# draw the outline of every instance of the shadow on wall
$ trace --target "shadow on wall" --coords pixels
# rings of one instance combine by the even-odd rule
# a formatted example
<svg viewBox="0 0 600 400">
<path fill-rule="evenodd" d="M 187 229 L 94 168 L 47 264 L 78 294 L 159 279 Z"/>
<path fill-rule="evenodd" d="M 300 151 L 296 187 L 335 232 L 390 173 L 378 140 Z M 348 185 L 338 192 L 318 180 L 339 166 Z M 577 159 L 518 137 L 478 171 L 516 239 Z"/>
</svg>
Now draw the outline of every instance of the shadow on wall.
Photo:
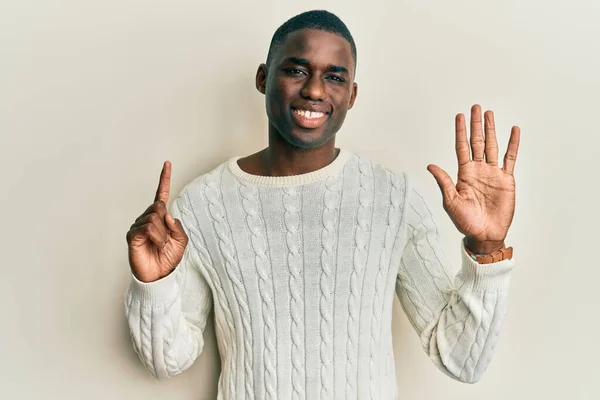
<svg viewBox="0 0 600 400">
<path fill-rule="evenodd" d="M 266 114 L 264 96 L 255 88 L 255 74 L 259 63 L 254 64 L 250 61 L 230 63 L 239 66 L 235 71 L 221 71 L 220 76 L 228 76 L 229 80 L 217 79 L 213 81 L 208 81 L 202 88 L 202 93 L 194 93 L 194 101 L 197 107 L 193 112 L 200 113 L 202 109 L 207 110 L 204 114 L 198 116 L 195 135 L 198 135 L 200 148 L 192 150 L 194 159 L 198 158 L 198 162 L 193 165 L 184 166 L 184 178 L 182 182 L 188 183 L 196 177 L 213 169 L 233 156 L 245 156 L 255 153 L 268 145 L 268 126 Z M 208 127 L 217 127 L 213 132 L 204 131 Z M 202 104 L 211 104 L 211 107 L 203 107 Z M 203 148 L 208 142 L 210 149 Z"/>
<path fill-rule="evenodd" d="M 227 74 L 234 79 L 223 84 L 218 90 L 220 102 L 223 106 L 219 115 L 222 128 L 220 133 L 225 143 L 224 154 L 247 155 L 255 152 L 268 145 L 268 127 L 264 95 L 257 91 L 255 84 L 255 75 L 259 64 L 253 65 L 248 61 L 244 71 L 251 71 L 240 74 Z"/>
</svg>

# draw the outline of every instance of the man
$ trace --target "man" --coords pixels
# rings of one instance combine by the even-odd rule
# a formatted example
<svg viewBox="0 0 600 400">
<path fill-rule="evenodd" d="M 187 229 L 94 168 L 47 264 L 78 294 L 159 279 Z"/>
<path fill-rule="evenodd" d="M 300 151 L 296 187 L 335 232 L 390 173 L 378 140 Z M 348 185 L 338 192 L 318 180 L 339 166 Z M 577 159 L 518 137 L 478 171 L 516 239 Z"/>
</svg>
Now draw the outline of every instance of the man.
<svg viewBox="0 0 600 400">
<path fill-rule="evenodd" d="M 219 399 L 397 399 L 391 330 L 393 296 L 396 292 L 429 357 L 444 373 L 465 383 L 479 380 L 489 364 L 507 304 L 507 289 L 513 264 L 512 251 L 503 244 L 514 213 L 515 191 L 513 172 L 519 141 L 519 128 L 513 127 L 503 167 L 498 167 L 498 153 L 492 112 L 485 113 L 485 137 L 482 131 L 480 106 L 472 107 L 469 144 L 463 114 L 456 117 L 456 149 L 459 166 L 457 185 L 439 166 L 427 166 L 441 187 L 445 210 L 464 237 L 460 244 L 462 268 L 455 278 L 446 274 L 451 268 L 439 244 L 437 228 L 428 207 L 410 179 L 335 146 L 335 136 L 357 97 L 355 44 L 346 26 L 334 14 L 313 10 L 290 19 L 274 33 L 266 63 L 257 68 L 256 87 L 265 96 L 269 127 L 269 147 L 246 157 L 234 157 L 188 184 L 167 212 L 171 171 L 170 162 L 164 164 L 154 203 L 134 222 L 127 236 L 133 278 L 126 297 L 126 312 L 135 350 L 156 378 L 169 378 L 187 369 L 202 352 L 204 325 L 213 306 L 222 370 L 218 385 Z"/>
</svg>

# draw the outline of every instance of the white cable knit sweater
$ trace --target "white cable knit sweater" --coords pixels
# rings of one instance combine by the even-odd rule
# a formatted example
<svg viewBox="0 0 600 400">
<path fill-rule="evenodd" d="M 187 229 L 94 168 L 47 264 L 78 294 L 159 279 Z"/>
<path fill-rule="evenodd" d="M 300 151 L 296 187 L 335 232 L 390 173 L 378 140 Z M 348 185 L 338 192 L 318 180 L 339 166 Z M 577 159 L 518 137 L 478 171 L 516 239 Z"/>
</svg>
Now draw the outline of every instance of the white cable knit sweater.
<svg viewBox="0 0 600 400">
<path fill-rule="evenodd" d="M 247 174 L 238 167 L 236 156 L 188 184 L 172 204 L 172 214 L 182 222 L 190 239 L 183 260 L 172 274 L 154 283 L 142 283 L 133 277 L 126 296 L 126 312 L 134 348 L 153 375 L 163 380 L 187 369 L 202 352 L 205 323 L 213 306 L 222 370 L 218 385 L 218 399 L 397 399 L 391 329 L 393 297 L 396 293 L 432 362 L 449 376 L 464 382 L 478 381 L 490 362 L 507 304 L 507 292 L 513 260 L 480 266 L 467 255 L 461 242 L 462 268 L 456 276 L 438 242 L 438 231 L 430 210 L 405 174 L 397 174 L 343 149 L 331 164 L 312 173 L 283 177 L 266 177 Z"/>
</svg>

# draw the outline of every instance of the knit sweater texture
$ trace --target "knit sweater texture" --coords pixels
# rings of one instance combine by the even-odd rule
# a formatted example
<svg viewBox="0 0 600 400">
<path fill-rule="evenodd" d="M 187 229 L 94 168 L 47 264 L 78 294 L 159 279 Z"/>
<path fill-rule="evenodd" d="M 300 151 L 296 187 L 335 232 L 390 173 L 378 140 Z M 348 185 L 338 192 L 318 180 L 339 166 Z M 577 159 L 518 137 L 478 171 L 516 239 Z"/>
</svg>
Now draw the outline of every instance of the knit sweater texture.
<svg viewBox="0 0 600 400">
<path fill-rule="evenodd" d="M 251 175 L 240 169 L 235 156 L 186 185 L 170 207 L 173 216 L 181 220 L 190 240 L 181 262 L 171 274 L 153 283 L 142 283 L 133 276 L 125 298 L 125 309 L 134 348 L 145 366 L 159 380 L 173 377 L 190 367 L 203 350 L 203 333 L 208 317 L 213 314 L 221 365 L 217 399 L 398 399 L 391 330 L 393 298 L 396 294 L 428 357 L 442 371 L 456 380 L 473 383 L 480 379 L 489 364 L 507 306 L 507 291 L 514 260 L 482 265 L 471 259 L 460 241 L 461 267 L 455 272 L 440 245 L 437 225 L 427 204 L 407 174 L 394 172 L 343 148 L 332 163 L 316 171 L 295 176 L 273 177 Z"/>
</svg>

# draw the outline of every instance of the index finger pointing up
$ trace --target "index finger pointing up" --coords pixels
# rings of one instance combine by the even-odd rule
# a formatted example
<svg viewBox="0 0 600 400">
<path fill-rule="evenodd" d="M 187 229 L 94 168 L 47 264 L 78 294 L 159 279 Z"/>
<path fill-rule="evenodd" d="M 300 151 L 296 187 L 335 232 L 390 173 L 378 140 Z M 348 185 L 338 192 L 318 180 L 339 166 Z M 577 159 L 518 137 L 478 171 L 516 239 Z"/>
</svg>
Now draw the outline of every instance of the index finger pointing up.
<svg viewBox="0 0 600 400">
<path fill-rule="evenodd" d="M 154 201 L 162 201 L 167 205 L 170 193 L 171 164 L 169 161 L 165 161 L 161 173 L 159 183 Z"/>
</svg>

